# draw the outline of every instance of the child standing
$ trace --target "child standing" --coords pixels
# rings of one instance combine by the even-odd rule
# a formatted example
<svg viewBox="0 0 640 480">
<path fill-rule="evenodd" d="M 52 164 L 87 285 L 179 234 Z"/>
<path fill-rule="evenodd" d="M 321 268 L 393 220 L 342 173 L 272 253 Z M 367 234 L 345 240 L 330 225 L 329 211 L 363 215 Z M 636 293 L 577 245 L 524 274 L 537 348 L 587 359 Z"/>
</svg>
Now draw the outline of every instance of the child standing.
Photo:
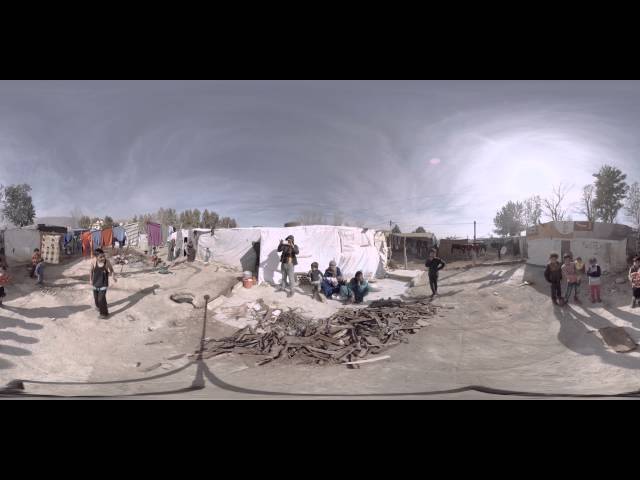
<svg viewBox="0 0 640 480">
<path fill-rule="evenodd" d="M 326 302 L 326 298 L 322 294 L 322 288 L 323 276 L 319 269 L 319 266 L 317 262 L 313 262 L 311 265 L 311 269 L 308 274 L 311 281 L 312 289 L 312 297 L 316 298 L 322 302 Z"/>
<path fill-rule="evenodd" d="M 591 300 L 592 303 L 601 302 L 600 294 L 601 278 L 601 269 L 597 262 L 596 258 L 591 258 L 589 261 L 589 267 L 586 272 L 587 274 L 590 288 Z"/>
<path fill-rule="evenodd" d="M 45 261 L 41 258 L 40 258 L 37 264 L 34 272 L 37 277 L 37 280 L 36 284 L 39 285 L 43 285 L 43 280 Z"/>
<path fill-rule="evenodd" d="M 552 302 L 556 305 L 562 304 L 563 300 L 561 290 L 562 270 L 559 261 L 559 255 L 556 253 L 551 253 L 549 257 L 549 261 L 544 272 L 545 279 L 551 284 L 551 296 Z"/>
<path fill-rule="evenodd" d="M 564 263 L 562 266 L 562 271 L 567 280 L 567 284 L 565 301 L 565 305 L 568 304 L 572 291 L 574 294 L 574 300 L 577 304 L 581 303 L 578 297 L 578 276 L 576 271 L 576 267 L 574 262 L 572 262 L 570 254 L 564 254 Z"/>
<path fill-rule="evenodd" d="M 583 261 L 581 257 L 577 257 L 575 263 L 576 271 L 578 282 L 578 290 L 581 285 L 582 279 L 586 272 L 586 265 L 584 261 Z M 575 294 L 577 295 L 580 293 L 578 292 Z"/>
<path fill-rule="evenodd" d="M 640 302 L 640 257 L 635 257 L 634 262 L 629 272 L 629 279 L 631 283 L 632 289 L 632 301 L 631 308 L 636 308 L 638 302 Z"/>
</svg>

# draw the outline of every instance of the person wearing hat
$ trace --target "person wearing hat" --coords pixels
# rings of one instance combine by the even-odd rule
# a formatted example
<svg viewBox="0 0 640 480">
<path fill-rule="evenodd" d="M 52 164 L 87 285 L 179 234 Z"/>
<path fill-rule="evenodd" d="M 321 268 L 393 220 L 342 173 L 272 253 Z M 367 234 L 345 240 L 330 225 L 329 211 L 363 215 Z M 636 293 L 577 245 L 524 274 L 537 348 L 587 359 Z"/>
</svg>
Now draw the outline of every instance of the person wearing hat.
<svg viewBox="0 0 640 480">
<path fill-rule="evenodd" d="M 327 298 L 331 299 L 333 294 L 340 294 L 340 288 L 344 283 L 341 270 L 337 265 L 335 261 L 331 261 L 329 265 L 325 272 L 322 287 L 323 292 Z"/>
<path fill-rule="evenodd" d="M 282 278 L 280 290 L 285 290 L 288 280 L 290 291 L 288 295 L 290 297 L 294 295 L 295 279 L 295 265 L 297 265 L 297 259 L 296 255 L 299 254 L 299 249 L 297 245 L 294 244 L 294 236 L 290 235 L 285 239 L 286 243 L 282 240 L 281 240 L 277 250 L 278 252 L 282 252 L 280 262 L 281 260 L 281 268 Z"/>
</svg>

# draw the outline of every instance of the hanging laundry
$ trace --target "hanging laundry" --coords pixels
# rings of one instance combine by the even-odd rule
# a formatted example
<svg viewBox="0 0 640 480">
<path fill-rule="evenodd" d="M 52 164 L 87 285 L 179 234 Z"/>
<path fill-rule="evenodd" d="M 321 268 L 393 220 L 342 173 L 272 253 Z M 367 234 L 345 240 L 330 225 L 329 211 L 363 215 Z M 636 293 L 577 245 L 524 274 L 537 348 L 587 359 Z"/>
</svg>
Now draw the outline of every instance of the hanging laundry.
<svg viewBox="0 0 640 480">
<path fill-rule="evenodd" d="M 102 245 L 102 232 L 100 231 L 93 231 L 92 233 L 91 231 L 93 247 L 94 250 L 101 247 Z"/>
<path fill-rule="evenodd" d="M 103 230 L 102 231 L 102 246 L 109 247 L 111 247 L 113 243 L 113 233 L 112 228 L 107 228 Z"/>
<path fill-rule="evenodd" d="M 122 244 L 124 240 L 125 236 L 125 231 L 124 227 L 120 226 L 115 226 L 117 227 L 113 227 L 113 235 L 116 240 Z"/>
<path fill-rule="evenodd" d="M 88 256 L 91 254 L 92 250 L 92 236 L 91 232 L 84 232 L 82 235 L 82 244 L 83 256 Z"/>
<path fill-rule="evenodd" d="M 151 222 L 147 224 L 148 238 L 148 245 L 157 247 L 162 244 L 162 240 L 161 225 L 156 223 L 151 223 Z"/>
</svg>

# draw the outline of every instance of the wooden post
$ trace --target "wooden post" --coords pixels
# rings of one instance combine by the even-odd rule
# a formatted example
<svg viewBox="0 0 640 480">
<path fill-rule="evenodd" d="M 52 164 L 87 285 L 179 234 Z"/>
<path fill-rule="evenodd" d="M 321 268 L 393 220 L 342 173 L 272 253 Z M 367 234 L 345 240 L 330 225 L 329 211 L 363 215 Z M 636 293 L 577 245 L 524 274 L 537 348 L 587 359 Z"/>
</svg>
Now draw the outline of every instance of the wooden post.
<svg viewBox="0 0 640 480">
<path fill-rule="evenodd" d="M 406 241 L 406 235 L 404 238 L 404 255 L 405 271 L 408 267 L 407 260 Z"/>
</svg>

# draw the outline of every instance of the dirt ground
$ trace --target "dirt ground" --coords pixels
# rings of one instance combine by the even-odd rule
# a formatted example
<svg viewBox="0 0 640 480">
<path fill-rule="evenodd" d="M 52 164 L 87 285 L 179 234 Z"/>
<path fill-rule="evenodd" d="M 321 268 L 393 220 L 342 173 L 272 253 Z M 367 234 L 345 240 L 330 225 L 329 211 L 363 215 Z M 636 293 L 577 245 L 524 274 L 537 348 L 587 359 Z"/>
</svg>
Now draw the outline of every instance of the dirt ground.
<svg viewBox="0 0 640 480">
<path fill-rule="evenodd" d="M 466 388 L 476 386 L 522 393 L 522 399 L 538 395 L 596 394 L 611 395 L 637 390 L 637 374 L 640 367 L 640 352 L 616 353 L 602 342 L 597 330 L 610 325 L 623 326 L 636 342 L 640 341 L 640 310 L 630 309 L 630 284 L 615 285 L 615 274 L 604 277 L 603 304 L 591 305 L 582 287 L 582 305 L 553 306 L 540 268 L 517 263 L 475 266 L 448 264 L 441 274 L 440 296 L 433 303 L 441 306 L 439 314 L 428 319 L 431 325 L 410 336 L 409 342 L 389 350 L 390 359 L 352 369 L 341 366 L 315 366 L 278 363 L 257 367 L 253 357 L 226 354 L 206 361 L 191 360 L 185 354 L 193 352 L 203 338 L 229 335 L 248 321 L 248 306 L 260 299 L 274 308 L 296 308 L 310 317 L 323 318 L 344 306 L 332 299 L 324 305 L 312 299 L 302 287 L 292 299 L 268 286 L 237 288 L 237 274 L 212 265 L 177 263 L 169 276 L 160 274 L 148 265 L 127 265 L 119 282 L 110 288 L 108 298 L 112 315 L 108 320 L 97 319 L 87 278 L 88 260 L 77 259 L 64 265 L 47 267 L 43 291 L 21 270 L 14 271 L 17 282 L 9 287 L 4 309 L 0 310 L 0 386 L 15 378 L 25 380 L 25 392 L 33 395 L 86 396 L 108 396 L 124 398 L 381 398 L 515 398 Z M 410 287 L 407 281 L 391 278 L 378 280 L 369 299 L 424 297 L 427 286 Z M 169 297 L 175 293 L 190 293 L 196 297 L 195 305 L 174 303 Z M 203 295 L 213 298 L 204 324 Z"/>
</svg>

